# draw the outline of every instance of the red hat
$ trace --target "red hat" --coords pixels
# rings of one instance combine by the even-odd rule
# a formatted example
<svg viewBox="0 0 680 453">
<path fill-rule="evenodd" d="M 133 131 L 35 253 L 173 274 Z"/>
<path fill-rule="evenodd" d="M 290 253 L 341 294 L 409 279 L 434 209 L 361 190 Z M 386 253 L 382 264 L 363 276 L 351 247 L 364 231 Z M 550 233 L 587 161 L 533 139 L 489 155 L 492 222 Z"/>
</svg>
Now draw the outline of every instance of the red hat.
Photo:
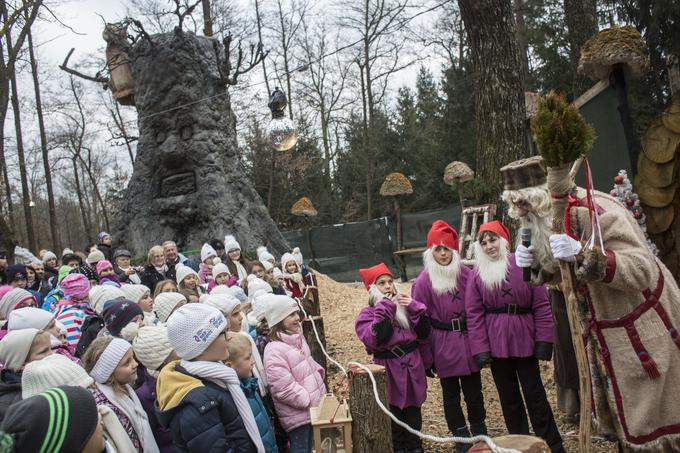
<svg viewBox="0 0 680 453">
<path fill-rule="evenodd" d="M 427 237 L 427 249 L 442 245 L 450 249 L 458 251 L 459 249 L 459 244 L 457 232 L 449 224 L 442 220 L 436 220 L 432 225 Z"/>
<path fill-rule="evenodd" d="M 492 232 L 505 239 L 509 244 L 510 240 L 509 231 L 500 221 L 496 220 L 480 225 L 477 236 L 479 238 L 482 233 L 486 231 Z"/>
<path fill-rule="evenodd" d="M 392 276 L 392 274 L 388 268 L 383 262 L 377 265 L 366 269 L 360 269 L 359 272 L 362 279 L 367 290 L 377 281 L 377 279 L 383 275 L 388 275 Z"/>
</svg>

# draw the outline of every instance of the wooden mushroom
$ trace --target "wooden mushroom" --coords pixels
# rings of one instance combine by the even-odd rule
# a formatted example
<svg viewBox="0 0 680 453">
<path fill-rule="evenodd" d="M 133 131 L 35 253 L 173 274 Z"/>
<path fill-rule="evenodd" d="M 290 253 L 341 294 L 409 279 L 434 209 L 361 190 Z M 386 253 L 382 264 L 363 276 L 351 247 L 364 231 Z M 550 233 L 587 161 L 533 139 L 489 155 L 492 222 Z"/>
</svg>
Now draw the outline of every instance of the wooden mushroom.
<svg viewBox="0 0 680 453">
<path fill-rule="evenodd" d="M 395 172 L 387 175 L 380 189 L 380 195 L 393 197 L 397 226 L 397 250 L 402 250 L 401 212 L 398 199 L 400 196 L 412 194 L 413 190 L 411 183 L 402 173 Z"/>
<path fill-rule="evenodd" d="M 312 245 L 310 228 L 311 220 L 312 218 L 317 216 L 318 212 L 309 198 L 304 196 L 293 204 L 291 209 L 291 213 L 296 216 L 305 218 L 305 220 L 303 229 L 311 255 L 311 260 L 310 264 L 315 262 L 315 254 Z"/>
<path fill-rule="evenodd" d="M 463 183 L 474 179 L 474 172 L 468 165 L 463 162 L 458 161 L 454 161 L 446 166 L 443 177 L 444 183 L 450 186 L 457 185 L 460 205 L 462 213 L 464 206 L 463 187 Z"/>
<path fill-rule="evenodd" d="M 643 75 L 648 66 L 648 53 L 646 43 L 637 30 L 631 26 L 606 28 L 593 36 L 583 45 L 579 62 L 578 72 L 596 81 L 608 79 L 614 68 L 622 66 L 627 76 L 637 78 Z"/>
</svg>

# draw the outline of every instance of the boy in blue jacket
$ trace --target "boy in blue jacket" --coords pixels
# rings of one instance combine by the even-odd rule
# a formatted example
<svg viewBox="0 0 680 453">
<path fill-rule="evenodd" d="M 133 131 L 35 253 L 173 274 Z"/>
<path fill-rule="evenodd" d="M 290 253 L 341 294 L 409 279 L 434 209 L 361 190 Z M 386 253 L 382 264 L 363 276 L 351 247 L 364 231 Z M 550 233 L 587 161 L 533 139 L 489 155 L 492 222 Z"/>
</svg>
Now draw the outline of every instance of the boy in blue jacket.
<svg viewBox="0 0 680 453">
<path fill-rule="evenodd" d="M 252 351 L 252 344 L 245 333 L 237 332 L 239 333 L 230 332 L 228 340 L 229 360 L 225 363 L 234 370 L 240 379 L 240 385 L 252 410 L 264 447 L 268 453 L 278 453 L 274 431 L 268 414 L 258 389 L 258 379 L 253 376 L 252 369 L 254 365 L 254 361 Z"/>
</svg>

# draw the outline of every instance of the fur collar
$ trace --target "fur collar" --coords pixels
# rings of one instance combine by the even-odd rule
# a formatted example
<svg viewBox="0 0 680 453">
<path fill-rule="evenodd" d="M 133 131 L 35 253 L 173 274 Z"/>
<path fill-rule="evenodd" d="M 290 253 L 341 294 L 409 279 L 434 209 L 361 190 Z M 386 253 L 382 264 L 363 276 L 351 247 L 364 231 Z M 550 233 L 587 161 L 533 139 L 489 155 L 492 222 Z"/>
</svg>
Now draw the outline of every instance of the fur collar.
<svg viewBox="0 0 680 453">
<path fill-rule="evenodd" d="M 453 257 L 451 262 L 447 266 L 443 266 L 437 263 L 433 255 L 433 249 L 429 248 L 423 254 L 423 261 L 425 270 L 428 274 L 434 291 L 438 296 L 448 292 L 453 293 L 456 288 L 461 265 L 459 255 L 457 251 L 453 250 Z"/>
<path fill-rule="evenodd" d="M 500 238 L 502 244 L 500 250 L 500 257 L 496 260 L 491 260 L 483 250 L 478 241 L 474 241 L 475 263 L 475 271 L 479 276 L 485 288 L 491 291 L 500 289 L 507 276 L 509 267 L 508 262 L 508 255 L 507 240 Z"/>
</svg>

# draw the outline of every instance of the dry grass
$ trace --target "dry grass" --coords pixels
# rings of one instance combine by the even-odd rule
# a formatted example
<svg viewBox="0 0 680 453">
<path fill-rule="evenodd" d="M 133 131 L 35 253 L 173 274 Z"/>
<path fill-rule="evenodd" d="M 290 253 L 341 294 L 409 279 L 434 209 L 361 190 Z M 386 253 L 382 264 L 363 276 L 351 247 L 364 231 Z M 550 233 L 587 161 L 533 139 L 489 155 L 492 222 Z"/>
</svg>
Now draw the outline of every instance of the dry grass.
<svg viewBox="0 0 680 453">
<path fill-rule="evenodd" d="M 321 310 L 324 321 L 328 353 L 343 365 L 350 361 L 357 361 L 363 363 L 370 363 L 371 359 L 354 333 L 354 319 L 367 302 L 367 295 L 362 284 L 345 284 L 336 282 L 325 275 L 319 275 L 318 280 Z M 448 432 L 444 418 L 440 386 L 438 379 L 429 379 L 428 398 L 423 408 L 423 431 L 433 435 L 446 436 Z M 554 386 L 552 363 L 542 363 L 541 367 L 544 384 L 551 404 L 556 415 L 560 431 L 565 441 L 565 448 L 570 452 L 578 452 L 578 426 L 564 423 L 563 418 L 555 409 L 556 401 Z M 487 414 L 487 425 L 492 436 L 506 434 L 505 427 L 496 390 L 489 370 L 483 370 L 482 374 Z M 616 453 L 616 445 L 602 440 L 593 439 L 592 453 Z M 440 444 L 426 443 L 426 452 L 448 452 L 453 450 L 451 444 Z M 331 365 L 329 372 L 331 376 L 331 386 L 342 381 L 342 375 Z M 410 284 L 402 284 L 402 290 L 410 291 Z"/>
</svg>

